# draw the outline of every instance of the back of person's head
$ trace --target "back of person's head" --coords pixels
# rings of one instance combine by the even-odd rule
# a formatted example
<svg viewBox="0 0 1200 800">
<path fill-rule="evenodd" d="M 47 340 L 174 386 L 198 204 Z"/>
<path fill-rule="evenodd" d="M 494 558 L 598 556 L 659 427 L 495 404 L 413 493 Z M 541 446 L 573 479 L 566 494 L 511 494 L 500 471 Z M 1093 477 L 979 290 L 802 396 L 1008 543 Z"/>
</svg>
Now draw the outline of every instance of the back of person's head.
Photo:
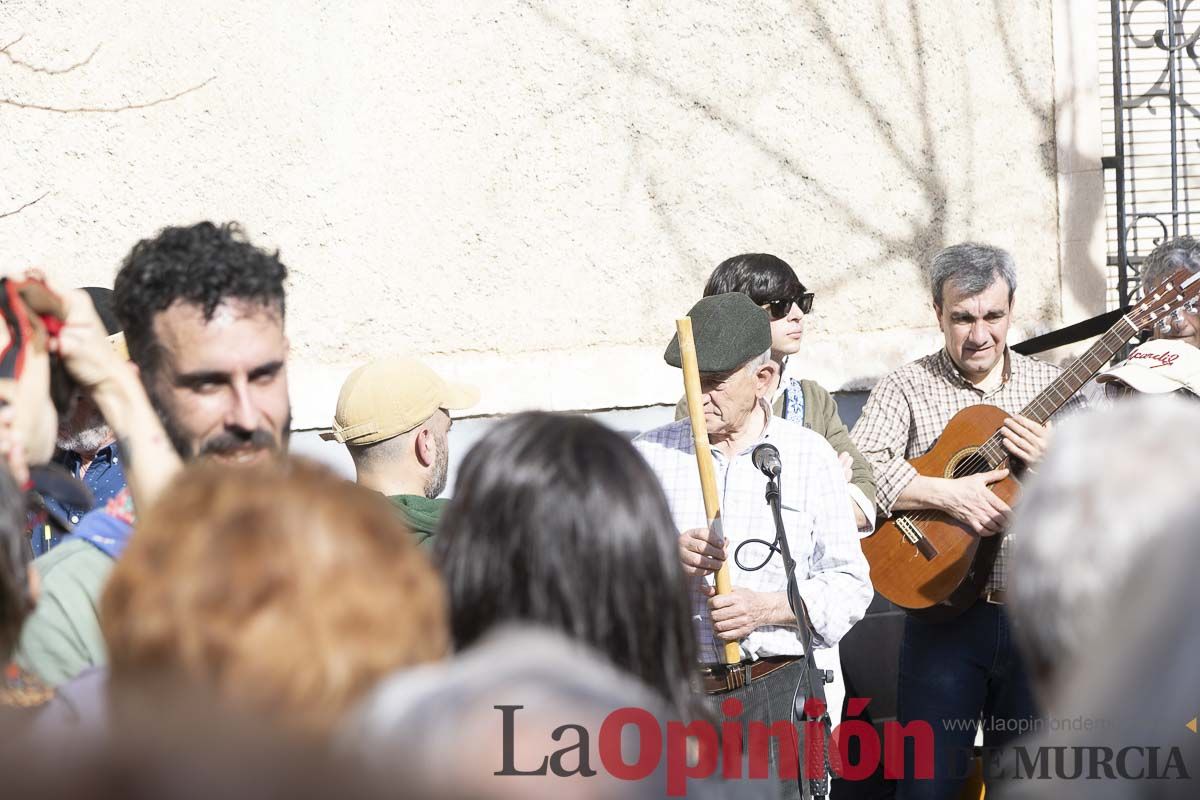
<svg viewBox="0 0 1200 800">
<path fill-rule="evenodd" d="M 516 415 L 496 424 L 464 458 L 454 495 L 441 519 L 436 554 L 449 590 L 452 635 L 457 648 L 466 648 L 501 622 L 524 622 L 543 625 L 590 645 L 661 693 L 679 712 L 689 708 L 689 682 L 696 655 L 685 581 L 677 554 L 677 534 L 666 499 L 655 475 L 624 436 L 584 417 L 533 412 Z"/>
<path fill-rule="evenodd" d="M 74 737 L 67 742 L 48 742 L 32 734 L 15 719 L 0 718 L 0 734 L 6 745 L 0 749 L 0 771 L 4 776 L 4 800 L 199 800 L 206 798 L 225 800 L 381 800 L 398 797 L 395 788 L 384 786 L 365 773 L 360 764 L 334 755 L 324 740 L 288 735 L 257 716 L 213 702 L 209 696 L 179 686 L 165 687 L 166 693 L 148 692 L 120 713 L 121 728 L 107 735 Z"/>
<path fill-rule="evenodd" d="M 1009 781 L 1000 797 L 1027 800 L 1126 800 L 1130 798 L 1189 800 L 1196 797 L 1196 779 L 1200 766 L 1200 738 L 1190 728 L 1200 709 L 1196 664 L 1200 661 L 1200 626 L 1195 624 L 1196 609 L 1200 606 L 1200 583 L 1195 576 L 1200 550 L 1195 521 L 1200 515 L 1200 498 L 1193 481 L 1187 494 L 1172 501 L 1178 512 L 1175 523 L 1141 541 L 1142 531 L 1135 522 L 1123 532 L 1131 540 L 1127 560 L 1102 592 L 1111 602 L 1090 611 L 1097 619 L 1079 645 L 1080 656 L 1070 663 L 1070 674 L 1043 703 L 1045 725 L 1038 736 L 1024 742 L 1024 767 L 1019 754 L 1008 762 L 1008 769 L 1021 769 L 1023 779 Z M 1057 773 L 1078 776 L 1072 780 L 1037 780 L 1038 770 L 1029 764 L 1040 760 Z M 1072 532 L 1086 550 L 1091 531 L 1078 529 Z M 1167 472 L 1177 451 L 1166 455 L 1156 475 Z M 1129 496 L 1129 505 L 1146 511 L 1150 506 Z M 1083 565 L 1063 564 L 1062 570 L 1082 571 Z M 1157 491 L 1146 502 L 1162 501 L 1163 495 Z M 1193 459 L 1178 469 L 1196 469 Z M 1194 439 L 1194 429 L 1181 437 Z"/>
<path fill-rule="evenodd" d="M 606 773 L 598 756 L 601 726 L 614 712 L 627 707 L 644 711 L 658 728 L 673 718 L 662 699 L 642 682 L 616 669 L 594 650 L 558 632 L 522 626 L 499 626 L 448 664 L 410 670 L 380 684 L 348 719 L 338 743 L 349 753 L 360 754 L 372 775 L 401 777 L 416 797 L 435 792 L 478 798 L 662 798 L 665 794 L 663 759 L 644 781 L 621 781 Z M 597 772 L 595 776 L 497 775 L 508 761 L 527 772 L 548 753 L 573 744 L 579 736 L 580 752 L 568 757 L 565 763 L 587 760 Z M 640 760 L 635 724 L 621 729 L 622 756 L 628 764 Z M 559 742 L 549 736 L 563 725 L 578 726 Z"/>
<path fill-rule="evenodd" d="M 1107 410 L 1070 419 L 1058 429 L 1046 459 L 1029 483 L 1009 528 L 1014 540 L 1011 614 L 1036 685 L 1043 696 L 1053 695 L 1061 684 L 1074 676 L 1077 659 L 1087 660 L 1083 643 L 1107 624 L 1113 609 L 1126 598 L 1112 588 L 1124 580 L 1139 552 L 1154 548 L 1176 531 L 1195 529 L 1200 512 L 1200 448 L 1196 448 L 1196 432 L 1200 430 L 1200 405 L 1170 396 L 1140 396 Z"/>
<path fill-rule="evenodd" d="M 279 316 L 281 325 L 284 317 L 286 268 L 279 260 L 278 255 L 256 247 L 247 241 L 239 225 L 232 222 L 219 225 L 205 221 L 188 227 L 166 227 L 154 238 L 139 241 L 125 259 L 114 283 L 114 305 L 116 316 L 123 327 L 130 357 L 141 371 L 144 381 L 156 373 L 160 360 L 160 345 L 154 329 L 154 317 L 177 302 L 200 308 L 206 320 L 211 320 L 218 307 L 225 303 L 239 302 L 268 308 Z"/>
<path fill-rule="evenodd" d="M 32 555 L 25 524 L 25 503 L 23 495 L 7 468 L 0 464 L 0 665 L 7 664 L 15 648 L 24 621 L 34 607 L 29 580 L 28 565 Z"/>
<path fill-rule="evenodd" d="M 1190 236 L 1181 236 L 1168 239 L 1156 246 L 1146 258 L 1140 270 L 1141 288 L 1145 291 L 1153 289 L 1177 271 L 1185 268 L 1191 272 L 1200 272 L 1200 241 Z"/>
<path fill-rule="evenodd" d="M 161 501 L 142 511 L 134 537 L 114 569 L 101 601 L 100 621 L 110 655 L 113 686 L 118 691 L 161 676 L 181 677 L 213 690 L 232 705 L 260 711 L 292 728 L 321 732 L 381 676 L 401 667 L 442 658 L 448 647 L 444 593 L 440 579 L 387 502 L 377 494 L 341 480 L 324 468 L 295 459 L 234 470 L 204 463 L 188 467 L 163 494 Z"/>
<path fill-rule="evenodd" d="M 777 299 L 798 296 L 807 291 L 792 267 L 783 260 L 771 254 L 747 253 L 728 258 L 719 264 L 710 275 L 703 292 L 705 297 L 733 292 L 748 294 L 756 304 L 761 305 Z"/>
</svg>

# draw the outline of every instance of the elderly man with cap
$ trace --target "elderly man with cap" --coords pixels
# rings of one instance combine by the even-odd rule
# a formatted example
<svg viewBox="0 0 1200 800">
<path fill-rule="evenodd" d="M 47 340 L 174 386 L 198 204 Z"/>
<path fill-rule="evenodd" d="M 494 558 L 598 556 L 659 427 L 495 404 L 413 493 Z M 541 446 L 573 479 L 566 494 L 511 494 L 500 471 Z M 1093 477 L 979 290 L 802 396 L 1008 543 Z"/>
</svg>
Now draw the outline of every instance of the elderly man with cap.
<svg viewBox="0 0 1200 800">
<path fill-rule="evenodd" d="M 411 357 L 394 357 L 375 361 L 355 369 L 347 378 L 340 391 L 332 430 L 321 436 L 345 444 L 354 463 L 359 484 L 387 496 L 411 528 L 419 544 L 430 547 L 445 500 L 438 498 L 445 488 L 449 463 L 448 434 L 452 424 L 448 411 L 466 409 L 478 403 L 480 393 L 474 387 L 447 382 L 422 363 Z"/>
<path fill-rule="evenodd" d="M 58 545 L 62 538 L 91 510 L 105 505 L 125 489 L 126 480 L 116 435 L 101 414 L 95 403 L 87 393 L 76 390 L 69 414 L 60 419 L 54 461 L 82 481 L 91 493 L 93 502 L 87 506 L 73 505 L 68 501 L 46 497 L 47 519 L 32 531 L 31 542 L 34 555 L 41 555 Z M 115 350 L 125 356 L 124 338 L 113 310 L 112 291 L 102 287 L 87 287 L 82 290 L 89 296 Z"/>
<path fill-rule="evenodd" d="M 800 676 L 802 646 L 787 597 L 787 579 L 780 555 L 772 553 L 764 568 L 749 571 L 768 554 L 763 546 L 749 545 L 732 559 L 739 545 L 752 538 L 771 542 L 775 536 L 772 513 L 764 498 L 767 478 L 752 462 L 753 449 L 766 441 L 778 448 L 781 464 L 782 516 L 790 549 L 797 566 L 797 582 L 817 647 L 831 647 L 862 617 L 873 595 L 841 466 L 829 442 L 797 421 L 773 416 L 768 400 L 778 366 L 771 359 L 771 330 L 767 314 L 743 293 L 727 293 L 703 298 L 691 310 L 709 446 L 714 462 L 721 512 L 722 527 L 708 528 L 689 419 L 683 419 L 642 434 L 633 442 L 661 479 L 678 528 L 680 557 L 692 585 L 693 606 L 701 662 L 716 663 L 724 642 L 740 642 L 743 658 L 754 662 L 756 677 L 743 697 L 746 707 L 743 720 L 791 721 L 793 695 Z M 733 593 L 717 597 L 709 577 L 728 559 Z M 668 346 L 664 359 L 675 368 L 682 365 L 677 337 Z M 785 796 L 798 796 L 795 781 L 784 781 Z"/>
</svg>

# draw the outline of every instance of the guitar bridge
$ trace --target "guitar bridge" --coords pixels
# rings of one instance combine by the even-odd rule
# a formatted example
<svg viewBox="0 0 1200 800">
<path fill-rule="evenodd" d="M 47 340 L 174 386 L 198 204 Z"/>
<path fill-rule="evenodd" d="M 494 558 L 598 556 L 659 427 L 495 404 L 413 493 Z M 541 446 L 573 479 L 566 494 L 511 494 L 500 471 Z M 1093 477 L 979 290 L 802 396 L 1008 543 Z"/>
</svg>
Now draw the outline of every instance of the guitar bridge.
<svg viewBox="0 0 1200 800">
<path fill-rule="evenodd" d="M 902 533 L 905 539 L 915 546 L 920 554 L 927 560 L 931 560 L 938 555 L 937 549 L 916 525 L 908 517 L 898 517 L 895 522 L 896 526 Z"/>
</svg>

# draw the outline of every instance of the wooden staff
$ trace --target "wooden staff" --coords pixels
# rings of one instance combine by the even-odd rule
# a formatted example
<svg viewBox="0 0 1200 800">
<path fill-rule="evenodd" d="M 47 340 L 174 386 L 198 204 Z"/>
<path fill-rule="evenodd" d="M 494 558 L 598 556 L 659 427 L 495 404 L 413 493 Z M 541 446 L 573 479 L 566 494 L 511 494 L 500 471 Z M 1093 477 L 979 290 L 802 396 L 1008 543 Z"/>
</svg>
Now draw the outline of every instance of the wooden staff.
<svg viewBox="0 0 1200 800">
<path fill-rule="evenodd" d="M 706 516 L 710 529 L 720 524 L 720 510 L 714 470 L 703 410 L 703 403 L 691 317 L 684 317 L 676 321 L 687 406 L 692 430 Z M 726 595 L 732 593 L 728 562 L 723 562 L 715 577 L 717 595 Z M 730 665 L 738 664 L 742 660 L 738 642 L 726 642 L 722 653 L 723 663 Z"/>
</svg>

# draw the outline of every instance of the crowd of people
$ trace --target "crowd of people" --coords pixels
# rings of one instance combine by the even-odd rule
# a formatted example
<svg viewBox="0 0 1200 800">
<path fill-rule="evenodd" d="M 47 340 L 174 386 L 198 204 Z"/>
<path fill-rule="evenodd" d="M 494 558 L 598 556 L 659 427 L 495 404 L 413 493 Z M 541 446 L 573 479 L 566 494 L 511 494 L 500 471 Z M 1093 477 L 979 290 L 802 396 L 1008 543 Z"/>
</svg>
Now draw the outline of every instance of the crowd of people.
<svg viewBox="0 0 1200 800">
<path fill-rule="evenodd" d="M 929 297 L 945 346 L 881 378 L 851 430 L 828 391 L 806 377 L 798 354 L 815 295 L 782 258 L 750 252 L 720 262 L 689 312 L 691 335 L 667 341 L 663 360 L 698 379 L 699 393 L 680 401 L 675 420 L 631 439 L 584 416 L 531 411 L 498 419 L 466 454 L 450 453 L 451 416 L 477 405 L 480 388 L 448 381 L 413 357 L 386 357 L 358 367 L 345 381 L 326 437 L 347 447 L 356 480 L 291 455 L 285 264 L 228 223 L 162 229 L 134 246 L 108 288 L 64 289 L 35 274 L 6 276 L 0 294 L 0 661 L 5 667 L 0 723 L 11 744 L 1 757 L 16 795 L 181 796 L 184 785 L 241 796 L 282 796 L 573 797 L 787 797 L 810 791 L 811 743 L 837 728 L 845 701 L 837 646 L 875 597 L 864 543 L 880 521 L 905 512 L 942 513 L 980 540 L 1003 536 L 978 592 L 952 620 L 907 616 L 898 669 L 899 722 L 929 724 L 928 763 L 910 746 L 893 787 L 901 798 L 955 798 L 963 789 L 962 761 L 982 729 L 985 749 L 1027 740 L 1046 716 L 1112 719 L 1111 692 L 1123 692 L 1120 713 L 1137 715 L 1134 696 L 1158 717 L 1085 735 L 1044 735 L 1049 746 L 1175 741 L 1188 719 L 1164 718 L 1195 694 L 1183 665 L 1195 650 L 1194 635 L 1164 636 L 1159 619 L 1178 618 L 1195 586 L 1179 561 L 1194 548 L 1196 429 L 1200 408 L 1200 318 L 1194 302 L 1156 320 L 1149 338 L 1087 391 L 1062 399 L 1053 423 L 1027 411 L 1060 368 L 1016 352 L 1007 343 L 1017 295 L 1017 265 L 1004 249 L 972 242 L 947 247 L 930 260 Z M 1003 410 L 996 460 L 968 474 L 924 475 L 910 463 L 930 450 L 958 411 L 984 403 Z M 1148 296 L 1176 274 L 1200 274 L 1200 244 L 1186 237 L 1162 243 L 1141 271 Z M 1027 487 L 1013 507 L 992 489 L 1014 475 Z M 1160 686 L 1137 680 L 1137 668 L 1173 664 Z M 836 774 L 847 765 L 836 734 L 827 759 Z M 790 575 L 775 541 L 778 522 L 796 568 Z M 1045 785 L 1007 782 L 1014 794 L 1040 797 Z M 449 463 L 462 455 L 452 498 L 445 498 Z M 851 781 L 836 782 L 835 796 L 856 797 Z M 819 725 L 795 725 L 802 706 Z M 774 485 L 779 513 L 764 500 Z"/>
</svg>

